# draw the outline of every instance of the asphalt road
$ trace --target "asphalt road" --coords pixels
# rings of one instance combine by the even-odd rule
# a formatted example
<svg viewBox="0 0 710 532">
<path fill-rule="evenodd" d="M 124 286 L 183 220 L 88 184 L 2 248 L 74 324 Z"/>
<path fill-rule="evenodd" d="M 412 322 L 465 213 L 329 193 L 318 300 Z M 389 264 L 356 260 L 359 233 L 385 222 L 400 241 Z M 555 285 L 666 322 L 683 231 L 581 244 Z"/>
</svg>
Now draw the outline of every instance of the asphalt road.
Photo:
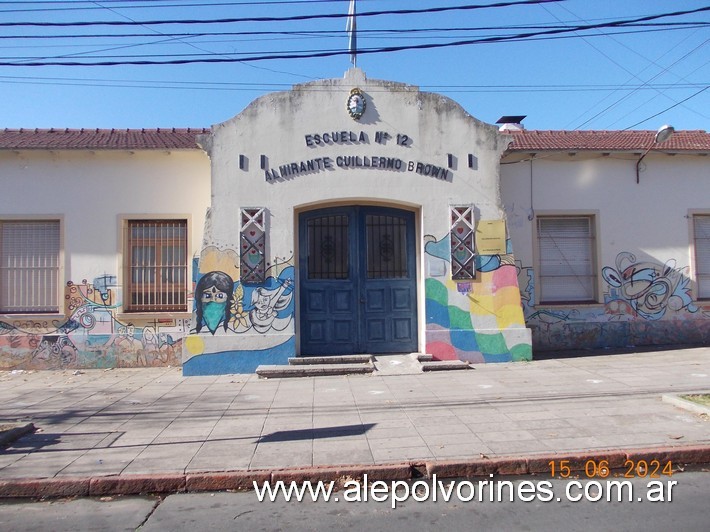
<svg viewBox="0 0 710 532">
<path fill-rule="evenodd" d="M 498 477 L 490 484 L 479 485 L 479 479 L 451 481 L 425 486 L 423 481 L 397 486 L 396 495 L 401 500 L 409 493 L 409 501 L 393 500 L 392 492 L 371 488 L 364 503 L 365 492 L 356 488 L 354 484 L 331 494 L 331 501 L 311 502 L 308 492 L 303 502 L 286 502 L 281 492 L 274 502 L 258 500 L 257 492 L 180 494 L 166 496 L 118 497 L 45 501 L 0 501 L 0 530 L 29 531 L 140 530 L 144 531 L 247 530 L 321 530 L 346 527 L 364 531 L 375 530 L 407 531 L 427 529 L 464 530 L 492 529 L 516 531 L 555 530 L 579 531 L 592 530 L 659 531 L 663 530 L 706 531 L 710 522 L 707 503 L 710 492 L 710 470 L 674 474 L 656 479 L 636 478 L 623 485 L 612 483 L 627 480 L 619 477 L 550 479 L 541 476 L 520 478 Z M 498 488 L 502 491 L 503 501 L 496 501 Z M 434 490 L 437 494 L 436 502 L 432 501 Z M 619 492 L 623 500 L 618 503 Z"/>
</svg>

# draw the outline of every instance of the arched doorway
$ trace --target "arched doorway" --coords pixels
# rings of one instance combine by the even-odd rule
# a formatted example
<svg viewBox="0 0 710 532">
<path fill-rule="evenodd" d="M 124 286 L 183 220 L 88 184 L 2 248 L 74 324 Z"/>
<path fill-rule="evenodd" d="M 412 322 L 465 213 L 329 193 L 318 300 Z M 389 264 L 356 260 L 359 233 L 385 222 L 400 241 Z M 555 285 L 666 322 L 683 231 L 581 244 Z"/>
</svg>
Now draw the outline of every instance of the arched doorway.
<svg viewBox="0 0 710 532">
<path fill-rule="evenodd" d="M 337 355 L 359 353 L 401 353 L 417 351 L 416 233 L 414 213 L 406 210 L 374 206 L 342 206 L 304 212 L 299 215 L 300 350 L 302 355 Z"/>
</svg>

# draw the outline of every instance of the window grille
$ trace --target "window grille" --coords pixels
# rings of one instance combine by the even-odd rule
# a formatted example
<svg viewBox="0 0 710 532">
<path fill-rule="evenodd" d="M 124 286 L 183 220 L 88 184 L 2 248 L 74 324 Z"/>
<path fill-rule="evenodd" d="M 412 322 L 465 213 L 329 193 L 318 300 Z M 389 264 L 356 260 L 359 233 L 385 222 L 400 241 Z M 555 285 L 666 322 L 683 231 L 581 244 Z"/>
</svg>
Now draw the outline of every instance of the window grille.
<svg viewBox="0 0 710 532">
<path fill-rule="evenodd" d="M 350 267 L 349 219 L 347 215 L 332 215 L 309 219 L 307 223 L 308 263 L 308 279 L 348 279 Z"/>
<path fill-rule="evenodd" d="M 450 234 L 451 256 L 452 280 L 471 280 L 475 278 L 475 265 L 474 218 L 472 206 L 453 206 L 450 210 Z"/>
<path fill-rule="evenodd" d="M 127 312 L 176 312 L 187 311 L 187 220 L 128 220 L 126 224 L 127 240 L 127 275 L 125 281 L 124 307 Z"/>
<path fill-rule="evenodd" d="M 367 278 L 372 279 L 403 278 L 408 277 L 407 261 L 406 220 L 395 216 L 373 215 L 366 215 L 367 248 Z"/>
<path fill-rule="evenodd" d="M 265 254 L 266 249 L 265 214 L 265 208 L 245 208 L 241 210 L 241 231 L 240 278 L 243 283 L 261 283 L 265 282 L 266 263 Z"/>
</svg>

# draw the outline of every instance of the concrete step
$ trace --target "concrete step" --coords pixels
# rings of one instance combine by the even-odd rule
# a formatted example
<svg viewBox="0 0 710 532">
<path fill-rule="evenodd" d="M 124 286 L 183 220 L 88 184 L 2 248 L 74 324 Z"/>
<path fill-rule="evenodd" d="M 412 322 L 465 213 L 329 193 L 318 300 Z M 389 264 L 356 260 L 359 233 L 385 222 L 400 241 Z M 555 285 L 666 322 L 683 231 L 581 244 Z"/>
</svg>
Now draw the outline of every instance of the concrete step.
<svg viewBox="0 0 710 532">
<path fill-rule="evenodd" d="M 452 360 L 440 361 L 429 361 L 421 362 L 422 371 L 436 371 L 459 370 L 466 370 L 471 369 L 469 363 L 459 360 Z"/>
<path fill-rule="evenodd" d="M 433 355 L 424 353 L 418 353 L 417 356 L 417 360 L 420 362 L 429 362 L 434 360 Z"/>
<path fill-rule="evenodd" d="M 357 355 L 327 356 L 308 356 L 289 358 L 288 361 L 289 365 L 312 365 L 335 364 L 368 364 L 373 362 L 373 356 L 368 354 L 361 354 Z"/>
<path fill-rule="evenodd" d="M 264 378 L 310 377 L 316 376 L 363 374 L 372 373 L 375 367 L 371 364 L 337 364 L 329 363 L 327 364 L 282 365 L 261 365 L 257 367 L 256 374 Z"/>
</svg>

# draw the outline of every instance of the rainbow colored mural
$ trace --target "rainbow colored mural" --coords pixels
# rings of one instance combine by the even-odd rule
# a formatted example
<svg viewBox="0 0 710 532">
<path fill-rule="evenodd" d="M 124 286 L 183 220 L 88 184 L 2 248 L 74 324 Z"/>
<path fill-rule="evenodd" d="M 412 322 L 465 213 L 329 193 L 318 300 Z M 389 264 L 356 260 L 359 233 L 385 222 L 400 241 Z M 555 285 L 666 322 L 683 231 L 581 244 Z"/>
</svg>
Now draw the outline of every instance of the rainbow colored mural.
<svg viewBox="0 0 710 532">
<path fill-rule="evenodd" d="M 532 349 L 529 330 L 525 326 L 518 282 L 518 270 L 513 262 L 511 244 L 507 241 L 507 254 L 476 256 L 476 279 L 463 283 L 454 281 L 448 276 L 450 243 L 448 235 L 438 241 L 432 236 L 425 237 L 426 264 L 428 275 L 425 281 L 426 351 L 439 360 L 462 360 L 474 363 L 532 360 Z"/>
</svg>

